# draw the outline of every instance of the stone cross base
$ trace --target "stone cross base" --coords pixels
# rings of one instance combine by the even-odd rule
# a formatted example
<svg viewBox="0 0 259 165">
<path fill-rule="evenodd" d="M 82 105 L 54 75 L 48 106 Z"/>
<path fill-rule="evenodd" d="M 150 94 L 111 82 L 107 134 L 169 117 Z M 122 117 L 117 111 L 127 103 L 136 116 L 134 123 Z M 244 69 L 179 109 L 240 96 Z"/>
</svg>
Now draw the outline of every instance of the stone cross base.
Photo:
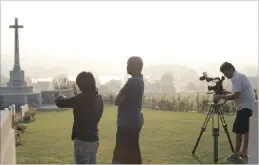
<svg viewBox="0 0 259 165">
<path fill-rule="evenodd" d="M 13 70 L 11 71 L 10 72 L 10 81 L 8 82 L 8 86 L 27 86 L 27 82 L 26 84 L 24 76 L 24 71 L 20 70 Z"/>
</svg>

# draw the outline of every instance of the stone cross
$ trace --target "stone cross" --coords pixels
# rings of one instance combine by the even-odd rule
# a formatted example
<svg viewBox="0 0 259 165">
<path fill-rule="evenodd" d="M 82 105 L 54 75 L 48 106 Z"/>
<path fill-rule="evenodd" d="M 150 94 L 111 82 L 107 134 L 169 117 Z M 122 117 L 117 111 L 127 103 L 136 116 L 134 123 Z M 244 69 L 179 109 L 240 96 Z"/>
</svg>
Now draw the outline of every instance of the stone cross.
<svg viewBox="0 0 259 165">
<path fill-rule="evenodd" d="M 13 70 L 21 70 L 19 58 L 19 41 L 18 32 L 18 28 L 23 28 L 23 25 L 18 25 L 18 18 L 15 18 L 15 25 L 10 25 L 9 28 L 14 28 L 15 30 L 15 54 L 14 61 L 15 59 L 14 68 Z"/>
</svg>

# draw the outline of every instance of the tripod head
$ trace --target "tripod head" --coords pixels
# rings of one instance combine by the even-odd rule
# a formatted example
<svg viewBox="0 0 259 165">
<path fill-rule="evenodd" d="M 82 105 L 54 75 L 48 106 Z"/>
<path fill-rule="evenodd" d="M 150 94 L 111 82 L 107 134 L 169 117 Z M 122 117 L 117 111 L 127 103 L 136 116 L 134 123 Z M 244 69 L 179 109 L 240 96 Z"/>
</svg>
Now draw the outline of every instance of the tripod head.
<svg viewBox="0 0 259 165">
<path fill-rule="evenodd" d="M 213 104 L 212 102 L 211 105 L 220 105 L 220 106 L 225 104 L 227 100 L 224 100 L 223 103 L 219 103 L 219 101 L 217 101 L 213 100 Z M 215 95 L 215 94 L 214 93 L 214 95 Z"/>
<path fill-rule="evenodd" d="M 200 79 L 200 81 L 206 80 L 208 82 L 215 82 L 215 85 L 213 86 L 208 86 L 208 91 L 213 91 L 211 90 L 215 91 L 211 93 L 206 93 L 209 94 L 214 94 L 214 93 L 218 95 L 221 94 L 223 94 L 225 90 L 223 87 L 223 82 L 225 79 L 225 78 L 223 75 L 221 78 L 217 77 L 213 78 L 214 77 L 208 77 L 206 72 L 203 72 L 203 76 L 202 76 L 198 79 Z"/>
<path fill-rule="evenodd" d="M 198 79 L 200 79 L 200 81 L 206 80 L 208 82 L 215 82 L 215 85 L 213 86 L 208 86 L 208 91 L 215 91 L 213 92 L 208 92 L 205 94 L 213 94 L 220 95 L 224 94 L 226 90 L 223 87 L 223 82 L 225 79 L 225 78 L 223 75 L 220 79 L 220 77 L 214 77 L 216 78 L 210 77 L 208 77 L 207 72 L 203 72 L 203 76 L 202 76 Z M 214 101 L 213 99 L 213 103 L 215 104 L 218 104 L 218 101 Z M 225 104 L 226 102 L 226 100 L 224 100 L 224 101 L 221 105 Z"/>
</svg>

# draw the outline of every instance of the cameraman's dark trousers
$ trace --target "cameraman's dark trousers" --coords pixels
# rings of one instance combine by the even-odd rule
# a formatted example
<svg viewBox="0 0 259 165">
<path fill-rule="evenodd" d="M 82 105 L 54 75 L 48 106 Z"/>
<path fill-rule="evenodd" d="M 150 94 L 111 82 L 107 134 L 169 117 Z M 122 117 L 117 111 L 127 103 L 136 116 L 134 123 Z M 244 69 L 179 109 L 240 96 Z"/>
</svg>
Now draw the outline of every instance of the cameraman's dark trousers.
<svg viewBox="0 0 259 165">
<path fill-rule="evenodd" d="M 118 126 L 117 128 L 116 141 L 116 145 L 114 151 L 113 158 L 112 162 L 114 163 L 112 164 L 142 164 L 141 151 L 140 152 L 139 140 L 139 136 L 141 128 L 142 127 L 126 127 Z"/>
</svg>

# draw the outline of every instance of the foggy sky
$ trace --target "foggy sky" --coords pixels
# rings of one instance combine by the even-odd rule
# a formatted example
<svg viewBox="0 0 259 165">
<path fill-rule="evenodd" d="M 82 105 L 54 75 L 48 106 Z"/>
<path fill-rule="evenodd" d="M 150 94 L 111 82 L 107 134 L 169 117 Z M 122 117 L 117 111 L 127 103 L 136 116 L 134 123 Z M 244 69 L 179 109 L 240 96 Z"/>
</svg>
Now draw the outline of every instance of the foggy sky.
<svg viewBox="0 0 259 165">
<path fill-rule="evenodd" d="M 20 46 L 20 59 L 22 68 L 26 70 L 36 66 L 42 68 L 61 67 L 69 73 L 73 74 L 83 70 L 89 70 L 94 72 L 99 75 L 119 75 L 125 73 L 126 63 L 128 57 L 133 56 L 140 56 L 143 58 L 145 67 L 158 64 L 178 64 L 190 66 L 198 70 L 202 70 L 212 66 L 218 69 L 220 63 L 228 60 L 238 67 L 254 67 L 258 68 L 258 2 L 254 1 L 245 2 L 237 1 L 225 2 L 221 1 L 215 2 L 202 2 L 146 1 L 142 2 L 130 1 L 116 2 L 68 1 L 56 2 L 42 1 L 35 2 L 25 1 L 21 2 L 7 1 L 2 1 L 1 6 L 1 67 L 3 72 L 7 72 L 13 67 L 14 43 L 14 29 L 9 29 L 9 25 L 14 25 L 14 18 L 19 18 L 19 24 L 24 25 L 23 29 L 19 30 Z"/>
</svg>

